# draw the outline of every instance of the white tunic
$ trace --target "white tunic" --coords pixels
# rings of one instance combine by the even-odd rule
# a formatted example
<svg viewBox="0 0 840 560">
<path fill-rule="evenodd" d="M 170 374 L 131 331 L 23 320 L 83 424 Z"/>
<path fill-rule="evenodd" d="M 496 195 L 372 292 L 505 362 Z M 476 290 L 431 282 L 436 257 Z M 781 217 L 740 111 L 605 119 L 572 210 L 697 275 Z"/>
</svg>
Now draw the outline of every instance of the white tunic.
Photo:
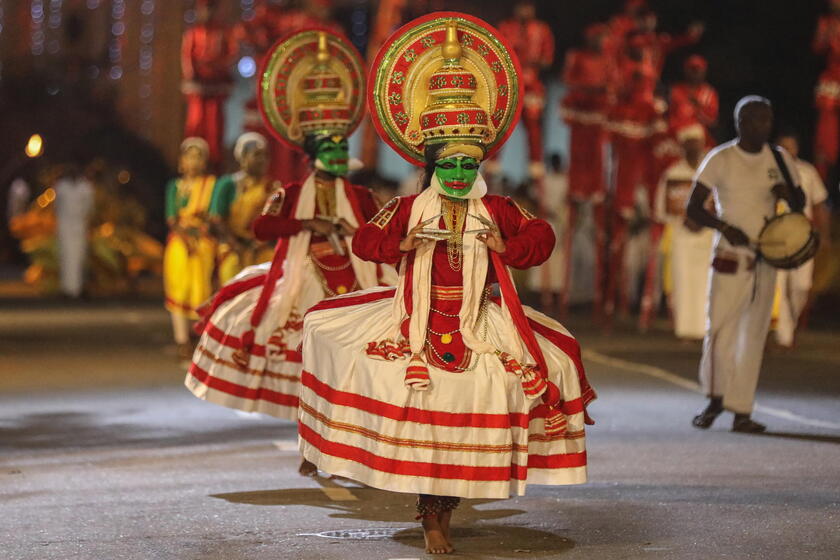
<svg viewBox="0 0 840 560">
<path fill-rule="evenodd" d="M 84 282 L 84 271 L 88 242 L 88 222 L 93 209 L 94 199 L 94 188 L 86 178 L 61 178 L 55 184 L 56 197 L 55 208 L 57 224 L 57 236 L 60 265 L 61 288 L 63 293 L 75 297 L 81 294 Z"/>
<path fill-rule="evenodd" d="M 568 207 L 567 203 L 568 183 L 567 174 L 553 172 L 547 174 L 543 182 L 542 203 L 547 211 L 546 221 L 552 225 L 558 241 L 548 261 L 539 266 L 529 270 L 529 283 L 532 290 L 541 291 L 560 292 L 564 289 L 566 274 L 565 243 L 566 229 L 568 225 Z"/>
<path fill-rule="evenodd" d="M 714 234 L 713 230 L 705 228 L 697 232 L 692 231 L 684 225 L 685 209 L 692 187 L 692 179 L 696 169 L 683 159 L 667 169 L 661 177 L 656 196 L 655 211 L 658 220 L 666 224 L 670 230 L 672 243 L 670 264 L 673 283 L 672 303 L 674 318 L 675 334 L 680 338 L 691 338 L 700 339 L 704 337 L 706 318 L 706 295 L 708 291 L 709 270 Z"/>
<path fill-rule="evenodd" d="M 777 289 L 779 300 L 778 315 L 775 328 L 777 342 L 784 346 L 791 346 L 794 341 L 794 336 L 799 317 L 807 301 L 813 282 L 814 260 L 812 259 L 793 270 L 781 270 L 777 275 Z M 806 198 L 804 214 L 813 220 L 814 207 L 825 202 L 828 196 L 826 188 L 815 167 L 804 160 L 797 159 L 796 164 L 801 180 L 801 185 Z"/>
<path fill-rule="evenodd" d="M 736 139 L 716 147 L 705 157 L 696 174 L 695 179 L 713 190 L 718 218 L 740 229 L 752 240 L 756 240 L 765 224 L 765 220 L 772 218 L 776 212 L 776 196 L 771 192 L 774 185 L 783 181 L 782 173 L 779 169 L 768 145 L 764 146 L 761 151 L 755 154 L 749 153 L 738 147 Z M 795 183 L 801 183 L 798 169 L 790 155 L 782 149 L 782 153 L 790 173 Z M 731 251 L 735 249 L 718 233 L 714 247 Z M 746 247 L 739 247 L 736 252 L 752 255 L 753 251 Z"/>
<path fill-rule="evenodd" d="M 776 271 L 761 259 L 756 262 L 754 249 L 748 247 L 733 247 L 717 232 L 708 304 L 708 322 L 699 374 L 705 393 L 712 396 L 722 396 L 725 409 L 738 413 L 751 413 L 771 315 L 776 276 Z M 745 152 L 733 140 L 715 148 L 706 156 L 694 179 L 712 189 L 719 218 L 743 231 L 752 241 L 757 238 L 766 220 L 775 214 L 776 200 L 772 187 L 784 180 L 768 145 L 756 154 Z M 799 173 L 789 155 L 782 151 L 790 173 L 795 183 L 799 183 Z"/>
</svg>

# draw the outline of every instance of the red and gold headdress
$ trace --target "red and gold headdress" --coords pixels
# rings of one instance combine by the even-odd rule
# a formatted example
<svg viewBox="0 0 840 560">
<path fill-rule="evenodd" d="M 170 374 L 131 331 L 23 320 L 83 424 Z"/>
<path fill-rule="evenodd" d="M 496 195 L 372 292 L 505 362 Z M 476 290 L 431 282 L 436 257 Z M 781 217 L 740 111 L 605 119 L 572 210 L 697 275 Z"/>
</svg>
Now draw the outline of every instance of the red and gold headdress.
<svg viewBox="0 0 840 560">
<path fill-rule="evenodd" d="M 364 68 L 360 54 L 346 38 L 322 28 L 308 28 L 296 32 L 278 41 L 266 54 L 260 74 L 258 101 L 263 120 L 274 136 L 292 147 L 301 148 L 306 136 L 312 134 L 336 134 L 349 135 L 358 125 L 364 113 Z"/>
<path fill-rule="evenodd" d="M 458 12 L 437 12 L 414 20 L 396 31 L 383 45 L 376 56 L 368 81 L 368 101 L 371 117 L 381 137 L 407 160 L 418 165 L 424 165 L 424 145 L 446 143 L 445 153 L 466 153 L 481 158 L 493 154 L 507 140 L 519 117 L 523 98 L 518 59 L 515 54 L 498 31 L 480 19 Z"/>
</svg>

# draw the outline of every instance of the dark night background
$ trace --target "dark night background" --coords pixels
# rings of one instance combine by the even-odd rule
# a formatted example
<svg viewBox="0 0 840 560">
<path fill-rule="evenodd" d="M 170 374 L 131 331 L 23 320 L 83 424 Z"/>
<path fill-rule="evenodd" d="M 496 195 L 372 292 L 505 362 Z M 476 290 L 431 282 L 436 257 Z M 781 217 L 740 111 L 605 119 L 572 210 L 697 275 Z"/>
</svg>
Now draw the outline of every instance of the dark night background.
<svg viewBox="0 0 840 560">
<path fill-rule="evenodd" d="M 801 133 L 803 157 L 810 160 L 814 126 L 813 89 L 825 60 L 812 53 L 810 45 L 819 14 L 827 10 L 824 0 L 650 0 L 650 6 L 659 15 L 659 30 L 679 34 L 693 21 L 703 21 L 707 29 L 700 43 L 674 52 L 667 60 L 662 81 L 667 84 L 680 78 L 682 62 L 687 55 L 698 52 L 709 59 L 708 80 L 719 90 L 721 105 L 718 140 L 723 142 L 733 136 L 731 112 L 736 101 L 745 94 L 762 94 L 774 102 L 778 125 L 794 128 Z M 173 171 L 173 150 L 180 138 L 177 107 L 183 102 L 177 89 L 155 108 L 170 124 L 171 130 L 157 136 L 157 141 L 144 140 L 142 127 L 127 122 L 125 106 L 121 112 L 115 109 L 121 103 L 117 94 L 84 85 L 84 79 L 73 78 L 72 66 L 60 58 L 40 67 L 24 55 L 5 64 L 0 93 L 0 119 L 4 132 L 0 140 L 0 161 L 10 162 L 33 130 L 41 131 L 50 138 L 62 138 L 63 149 L 52 150 L 53 157 L 65 157 L 76 148 L 107 154 L 113 160 L 126 161 L 142 184 L 136 184 L 137 195 L 150 210 L 155 234 L 162 235 L 162 224 L 157 223 L 163 182 Z M 556 39 L 555 75 L 561 71 L 565 50 L 580 43 L 585 26 L 596 21 L 606 21 L 621 10 L 625 0 L 538 0 L 538 17 L 551 23 Z M 508 16 L 514 1 L 432 0 L 427 5 L 448 10 L 465 11 L 495 23 Z M 377 5 L 359 0 L 335 1 L 334 18 L 348 26 L 353 13 L 365 9 L 371 22 Z M 163 66 L 177 87 L 179 72 L 176 50 L 158 46 L 154 64 Z M 68 17 L 65 21 L 65 38 L 92 31 L 66 27 L 80 23 Z M 222 0 L 233 24 L 240 2 Z M 828 184 L 835 204 L 839 201 L 836 172 Z M 165 9 L 181 13 L 191 2 L 174 2 Z M 172 37 L 179 37 L 181 24 L 169 17 L 166 26 L 176 25 Z M 62 84 L 61 95 L 48 94 L 55 84 Z M 0 186 L 5 193 L 10 177 L 3 177 Z M 7 20 L 13 7 L 6 8 Z M 367 37 L 354 37 L 358 43 Z M 8 34 L 11 20 L 3 33 Z M 130 90 L 119 95 L 131 96 Z"/>
</svg>

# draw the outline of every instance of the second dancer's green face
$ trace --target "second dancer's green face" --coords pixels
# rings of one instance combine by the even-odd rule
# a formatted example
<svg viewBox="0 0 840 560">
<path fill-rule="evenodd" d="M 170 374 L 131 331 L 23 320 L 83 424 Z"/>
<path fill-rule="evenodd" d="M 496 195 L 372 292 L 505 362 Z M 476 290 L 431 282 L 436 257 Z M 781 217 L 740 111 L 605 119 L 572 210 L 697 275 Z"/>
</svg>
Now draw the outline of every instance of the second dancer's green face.
<svg viewBox="0 0 840 560">
<path fill-rule="evenodd" d="M 479 161 L 472 157 L 466 156 L 459 156 L 439 159 L 435 163 L 435 173 L 442 188 L 447 195 L 454 198 L 462 198 L 469 194 L 478 175 Z"/>
<path fill-rule="evenodd" d="M 349 147 L 348 141 L 344 136 L 336 135 L 323 139 L 318 145 L 316 154 L 316 158 L 321 162 L 324 171 L 332 175 L 342 177 L 346 175 L 348 171 Z"/>
</svg>

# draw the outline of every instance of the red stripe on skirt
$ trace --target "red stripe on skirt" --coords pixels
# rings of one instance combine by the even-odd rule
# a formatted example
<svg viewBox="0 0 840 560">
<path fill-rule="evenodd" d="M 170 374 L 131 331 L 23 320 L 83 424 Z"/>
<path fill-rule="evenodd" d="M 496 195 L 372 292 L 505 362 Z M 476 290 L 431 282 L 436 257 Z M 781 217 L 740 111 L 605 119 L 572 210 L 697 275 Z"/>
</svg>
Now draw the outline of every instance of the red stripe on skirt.
<svg viewBox="0 0 840 560">
<path fill-rule="evenodd" d="M 241 348 L 241 338 L 229 334 L 220 329 L 213 322 L 208 322 L 204 332 L 217 342 L 222 345 L 235 350 Z M 249 354 L 256 356 L 264 357 L 266 353 L 266 346 L 255 343 L 251 348 Z"/>
<path fill-rule="evenodd" d="M 334 298 L 328 298 L 311 307 L 306 314 L 317 311 L 347 307 L 369 303 L 385 299 L 394 297 L 396 289 L 391 287 L 391 289 L 379 291 L 372 293 L 368 293 L 355 296 L 345 296 Z"/>
<path fill-rule="evenodd" d="M 395 420 L 442 426 L 486 428 L 502 428 L 519 427 L 527 430 L 529 419 L 528 415 L 520 413 L 498 414 L 472 413 L 454 413 L 438 411 L 428 411 L 410 407 L 403 407 L 387 403 L 357 394 L 336 390 L 317 379 L 313 374 L 304 370 L 301 375 L 301 384 L 313 391 L 320 397 L 335 405 L 348 406 L 376 415 Z"/>
<path fill-rule="evenodd" d="M 443 479 L 496 482 L 494 481 L 527 480 L 527 468 L 512 463 L 509 467 L 488 467 L 409 461 L 383 457 L 354 446 L 326 440 L 305 424 L 299 422 L 299 433 L 301 437 L 320 451 L 325 454 L 358 463 L 368 468 L 382 472 L 406 476 L 413 476 Z M 548 455 L 529 455 L 529 468 L 572 468 L 586 466 L 586 452 L 579 453 Z"/>
<path fill-rule="evenodd" d="M 241 347 L 241 339 L 224 332 L 212 323 L 208 323 L 204 331 L 214 340 L 221 345 L 232 349 L 237 350 Z M 296 350 L 284 350 L 285 361 L 293 363 L 302 363 L 302 353 Z M 264 357 L 266 353 L 266 346 L 257 344 L 254 344 L 251 349 L 250 354 L 257 356 Z"/>
<path fill-rule="evenodd" d="M 213 376 L 192 362 L 189 369 L 189 373 L 199 381 L 212 389 L 220 391 L 233 396 L 249 400 L 256 401 L 260 400 L 287 407 L 296 408 L 299 400 L 297 396 L 278 392 L 263 388 L 248 388 Z"/>
</svg>

